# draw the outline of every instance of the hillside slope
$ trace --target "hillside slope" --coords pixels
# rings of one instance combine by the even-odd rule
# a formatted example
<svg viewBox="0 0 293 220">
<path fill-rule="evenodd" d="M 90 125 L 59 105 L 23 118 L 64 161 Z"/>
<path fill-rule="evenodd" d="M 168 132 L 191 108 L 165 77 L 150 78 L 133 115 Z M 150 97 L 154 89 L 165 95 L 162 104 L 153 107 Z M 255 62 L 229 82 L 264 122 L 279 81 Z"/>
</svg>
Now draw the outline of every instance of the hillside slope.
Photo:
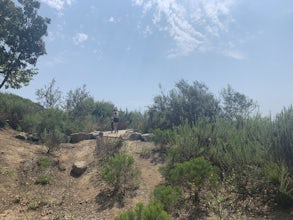
<svg viewBox="0 0 293 220">
<path fill-rule="evenodd" d="M 96 144 L 96 140 L 88 140 L 73 144 L 66 143 L 61 145 L 60 151 L 50 158 L 51 159 L 50 168 L 45 171 L 45 175 L 50 177 L 50 184 L 44 185 L 35 184 L 36 180 L 40 174 L 38 165 L 38 161 L 45 156 L 46 147 L 25 142 L 14 137 L 15 131 L 11 130 L 0 130 L 0 219 L 13 220 L 22 219 L 112 219 L 120 213 L 125 210 L 135 206 L 139 202 L 147 203 L 155 186 L 162 182 L 163 180 L 158 170 L 159 166 L 151 163 L 149 159 L 144 159 L 139 156 L 141 152 L 154 147 L 153 143 L 133 141 L 124 141 L 122 150 L 133 156 L 142 173 L 140 187 L 137 191 L 134 197 L 126 199 L 123 207 L 108 198 L 106 192 L 107 186 L 101 179 L 100 172 L 101 168 L 96 161 L 94 154 Z M 88 168 L 86 172 L 78 178 L 70 176 L 71 167 L 76 160 L 83 160 L 87 162 Z"/>
<path fill-rule="evenodd" d="M 95 219 L 102 220 L 108 220 L 112 219 L 127 209 L 132 208 L 139 202 L 148 203 L 155 186 L 164 181 L 159 171 L 161 164 L 152 163 L 152 159 L 145 159 L 140 155 L 147 155 L 151 150 L 155 148 L 154 144 L 150 142 L 132 141 L 123 141 L 122 151 L 134 157 L 136 166 L 141 170 L 141 179 L 140 186 L 133 196 L 126 198 L 123 206 L 110 196 L 109 187 L 101 178 L 101 165 L 97 159 L 96 150 L 96 140 L 87 140 L 74 144 L 66 143 L 61 145 L 59 151 L 49 157 L 50 163 L 48 168 L 42 170 L 40 161 L 48 157 L 46 153 L 47 149 L 45 146 L 33 144 L 15 138 L 15 131 L 8 129 L 0 129 L 0 220 L 21 220 L 25 219 L 30 220 L 62 219 L 87 220 Z M 249 212 L 245 215 L 229 216 L 229 219 L 244 219 L 248 220 L 267 219 L 277 219 L 283 220 L 292 219 L 292 213 L 280 211 L 276 212 L 269 212 L 265 215 L 255 216 L 251 216 Z M 88 163 L 88 168 L 84 174 L 77 178 L 70 175 L 71 169 L 75 161 L 82 161 Z M 46 177 L 50 177 L 50 184 L 43 185 L 39 184 L 35 184 L 38 179 L 42 175 Z M 189 219 L 189 213 L 182 211 L 179 216 L 174 217 L 174 219 Z M 215 214 L 210 213 L 202 219 L 212 220 L 219 219 Z M 114 138 L 117 136 L 108 132 L 103 133 L 108 138 Z M 231 196 L 223 194 L 223 198 L 230 198 Z M 125 131 L 120 131 L 122 135 Z"/>
</svg>

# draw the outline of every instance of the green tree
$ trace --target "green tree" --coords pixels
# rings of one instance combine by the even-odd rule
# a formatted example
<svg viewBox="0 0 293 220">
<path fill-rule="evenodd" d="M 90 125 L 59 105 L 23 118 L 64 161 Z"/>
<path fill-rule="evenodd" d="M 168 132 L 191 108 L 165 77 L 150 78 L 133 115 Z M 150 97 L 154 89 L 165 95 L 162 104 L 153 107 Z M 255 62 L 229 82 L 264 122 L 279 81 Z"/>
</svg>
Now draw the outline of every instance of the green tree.
<svg viewBox="0 0 293 220">
<path fill-rule="evenodd" d="M 191 124 L 196 122 L 198 118 L 203 117 L 212 120 L 218 115 L 220 110 L 219 103 L 212 94 L 208 91 L 208 87 L 204 84 L 197 81 L 190 85 L 185 80 L 181 80 L 175 84 L 175 88 L 173 89 L 166 95 L 161 91 L 161 95 L 154 97 L 154 103 L 149 109 L 149 118 L 150 122 L 155 128 L 159 128 L 163 129 L 167 128 L 171 128 L 180 124 L 187 120 Z"/>
<path fill-rule="evenodd" d="M 36 92 L 37 97 L 39 101 L 41 101 L 42 106 L 43 106 L 46 108 L 53 108 L 57 107 L 58 108 L 61 104 L 62 93 L 61 92 L 58 88 L 55 88 L 55 83 L 56 83 L 55 79 L 52 79 L 52 80 L 48 86 L 44 86 L 44 88 L 42 89 L 38 89 Z"/>
<path fill-rule="evenodd" d="M 232 120 L 242 121 L 242 120 L 247 118 L 257 107 L 257 105 L 254 101 L 243 94 L 240 93 L 236 91 L 229 85 L 228 86 L 225 90 L 224 88 L 221 92 L 221 95 L 223 99 L 223 105 L 224 115 L 228 118 Z"/>
<path fill-rule="evenodd" d="M 6 88 L 12 88 L 17 89 L 27 85 L 32 78 L 37 74 L 36 65 L 38 57 L 46 53 L 45 48 L 45 44 L 42 37 L 47 35 L 47 26 L 51 21 L 47 18 L 43 18 L 37 14 L 40 4 L 37 0 L 18 0 L 18 4 L 11 0 L 1 0 L 0 3 L 0 75 L 0 90 L 3 86 Z"/>
<path fill-rule="evenodd" d="M 65 107 L 66 110 L 69 115 L 70 118 L 74 119 L 79 117 L 82 118 L 88 115 L 92 115 L 93 112 L 95 107 L 94 104 L 94 100 L 90 95 L 86 88 L 86 85 L 83 85 L 83 86 L 74 90 L 70 90 L 67 94 L 67 97 L 65 101 L 66 102 Z"/>
<path fill-rule="evenodd" d="M 112 115 L 112 111 L 115 106 L 111 102 L 99 101 L 94 103 L 94 109 L 92 113 L 97 123 L 98 129 L 103 130 L 110 130 L 110 126 Z"/>
</svg>

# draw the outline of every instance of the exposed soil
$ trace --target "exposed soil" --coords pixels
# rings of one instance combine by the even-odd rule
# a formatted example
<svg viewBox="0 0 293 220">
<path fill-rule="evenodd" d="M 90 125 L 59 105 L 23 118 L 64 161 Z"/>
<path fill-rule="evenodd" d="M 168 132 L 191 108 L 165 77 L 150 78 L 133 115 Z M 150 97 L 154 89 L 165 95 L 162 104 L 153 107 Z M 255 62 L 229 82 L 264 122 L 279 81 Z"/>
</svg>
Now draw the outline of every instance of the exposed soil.
<svg viewBox="0 0 293 220">
<path fill-rule="evenodd" d="M 102 194 L 107 192 L 108 187 L 106 183 L 102 181 L 99 172 L 101 168 L 96 161 L 95 154 L 96 140 L 90 140 L 82 141 L 76 144 L 62 144 L 60 149 L 52 158 L 52 165 L 46 175 L 51 177 L 50 184 L 44 185 L 40 185 L 34 184 L 38 175 L 37 166 L 37 160 L 45 155 L 47 148 L 44 146 L 32 144 L 15 138 L 15 131 L 11 130 L 0 130 L 0 219 L 14 220 L 23 219 L 112 219 L 123 211 L 133 207 L 139 202 L 148 203 L 151 194 L 155 186 L 159 184 L 163 181 L 162 177 L 158 170 L 160 165 L 151 163 L 150 159 L 144 159 L 140 156 L 141 152 L 153 148 L 153 144 L 149 142 L 131 141 L 124 141 L 123 145 L 121 150 L 126 152 L 134 157 L 136 164 L 141 169 L 141 181 L 139 189 L 136 190 L 134 197 L 126 198 L 123 207 L 110 197 L 104 196 L 104 201 L 98 201 Z M 86 172 L 81 176 L 77 178 L 70 175 L 71 167 L 76 160 L 81 160 L 85 161 L 89 164 Z M 116 135 L 105 131 L 104 135 L 109 136 L 116 137 Z M 120 131 L 119 135 L 124 132 Z"/>
</svg>

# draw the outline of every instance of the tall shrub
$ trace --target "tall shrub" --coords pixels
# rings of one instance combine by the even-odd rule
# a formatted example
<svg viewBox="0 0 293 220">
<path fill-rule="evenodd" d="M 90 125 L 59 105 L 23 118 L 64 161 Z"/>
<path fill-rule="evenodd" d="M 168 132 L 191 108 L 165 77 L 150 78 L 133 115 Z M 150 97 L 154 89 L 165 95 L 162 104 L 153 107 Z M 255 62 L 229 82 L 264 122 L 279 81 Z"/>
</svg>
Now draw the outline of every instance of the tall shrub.
<svg viewBox="0 0 293 220">
<path fill-rule="evenodd" d="M 137 167 L 136 169 L 134 162 L 135 162 L 133 157 L 125 154 L 121 154 L 123 155 L 117 155 L 111 158 L 110 159 L 104 166 L 102 170 L 102 177 L 107 183 L 113 187 L 113 192 L 118 196 L 123 198 L 126 194 L 128 190 L 132 190 L 136 189 L 139 185 L 139 181 L 140 171 Z"/>
<path fill-rule="evenodd" d="M 219 101 L 215 99 L 214 95 L 208 91 L 208 87 L 204 84 L 196 81 L 189 85 L 185 80 L 181 80 L 175 84 L 175 88 L 170 91 L 167 95 L 162 92 L 161 95 L 154 97 L 154 103 L 149 109 L 149 121 L 153 128 L 162 128 L 160 129 L 172 128 L 173 126 L 177 126 L 181 124 L 187 120 L 191 124 L 196 122 L 198 118 L 202 117 L 213 121 L 216 116 L 220 113 Z"/>
<path fill-rule="evenodd" d="M 277 114 L 274 125 L 274 138 L 272 150 L 275 156 L 278 160 L 284 160 L 287 165 L 289 166 L 293 166 L 293 159 L 292 161 L 293 155 L 293 107 L 292 105 L 288 108 L 284 108 L 281 113 Z"/>
<path fill-rule="evenodd" d="M 170 184 L 174 184 L 182 187 L 189 192 L 193 193 L 194 197 L 194 202 L 199 202 L 199 193 L 204 183 L 208 185 L 212 184 L 216 184 L 218 176 L 217 172 L 218 172 L 216 168 L 212 166 L 210 162 L 206 160 L 202 157 L 198 157 L 185 162 L 176 164 L 174 168 L 170 170 L 169 174 L 165 177 Z"/>
</svg>

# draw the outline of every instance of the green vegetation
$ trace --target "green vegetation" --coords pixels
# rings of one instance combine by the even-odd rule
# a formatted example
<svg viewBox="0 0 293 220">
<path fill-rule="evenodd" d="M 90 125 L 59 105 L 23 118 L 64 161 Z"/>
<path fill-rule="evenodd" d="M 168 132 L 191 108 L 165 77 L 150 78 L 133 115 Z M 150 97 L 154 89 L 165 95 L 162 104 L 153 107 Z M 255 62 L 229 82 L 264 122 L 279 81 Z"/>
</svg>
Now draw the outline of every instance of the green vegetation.
<svg viewBox="0 0 293 220">
<path fill-rule="evenodd" d="M 102 177 L 109 185 L 113 187 L 113 191 L 118 197 L 123 199 L 127 192 L 128 192 L 137 188 L 138 188 L 139 184 L 140 170 L 134 166 L 134 157 L 123 154 L 120 155 L 118 154 L 113 157 L 111 157 L 107 163 L 103 166 L 102 173 Z"/>
<path fill-rule="evenodd" d="M 20 1 L 2 0 L 0 3 L 0 11 L 1 17 L 0 24 L 1 28 L 0 33 L 0 80 L 0 87 L 19 89 L 24 85 L 28 85 L 29 81 L 37 74 L 37 70 L 35 67 L 39 56 L 46 54 L 45 45 L 42 37 L 47 35 L 47 26 L 50 22 L 49 18 L 44 18 L 38 15 L 38 11 L 40 7 L 40 2 L 33 0 L 24 0 Z"/>
<path fill-rule="evenodd" d="M 178 187 L 166 186 L 162 185 L 156 187 L 153 193 L 154 195 L 154 201 L 155 201 L 162 204 L 165 211 L 171 212 L 173 210 L 179 199 L 182 195 L 182 190 Z"/>
<path fill-rule="evenodd" d="M 36 180 L 35 183 L 35 184 L 46 185 L 50 183 L 50 177 L 48 175 L 44 174 L 39 174 L 41 175 L 38 175 Z"/>
<path fill-rule="evenodd" d="M 44 157 L 40 157 L 36 162 L 37 166 L 37 175 L 38 173 L 36 180 L 35 179 L 35 184 L 45 185 L 49 184 L 51 180 L 51 176 L 48 173 L 48 171 L 51 165 L 51 161 L 50 157 L 46 156 L 42 156 Z"/>
<path fill-rule="evenodd" d="M 125 212 L 120 214 L 119 216 L 114 219 L 117 220 L 152 220 L 156 219 L 163 220 L 169 220 L 170 218 L 167 213 L 163 210 L 161 205 L 158 203 L 151 203 L 146 206 L 140 203 L 138 203 L 135 209 L 131 210 Z"/>
<path fill-rule="evenodd" d="M 51 159 L 49 157 L 45 156 L 43 157 L 42 157 L 37 160 L 37 164 L 40 171 L 44 171 L 49 167 L 51 163 Z"/>
<path fill-rule="evenodd" d="M 96 130 L 111 130 L 111 124 L 112 111 L 115 106 L 111 102 L 99 101 L 95 101 L 90 95 L 85 86 L 69 91 L 62 104 L 60 92 L 55 84 L 55 79 L 50 84 L 42 89 L 37 90 L 36 94 L 40 103 L 35 103 L 31 101 L 12 94 L 0 93 L 0 129 L 8 125 L 13 129 L 26 132 L 34 135 L 41 143 L 45 143 L 50 152 L 58 148 L 60 143 L 68 141 L 67 135 L 77 132 L 90 132 Z M 138 131 L 146 130 L 144 123 L 146 115 L 139 112 L 131 112 L 120 110 L 120 118 L 119 129 L 131 128 Z"/>
<path fill-rule="evenodd" d="M 235 201 L 259 200 L 262 206 L 269 205 L 272 209 L 275 203 L 283 208 L 293 207 L 293 105 L 285 108 L 273 118 L 262 116 L 256 112 L 257 106 L 256 102 L 233 89 L 230 85 L 221 91 L 219 98 L 210 92 L 206 84 L 196 81 L 189 85 L 185 80 L 180 80 L 170 92 L 157 95 L 153 103 L 145 113 L 120 110 L 120 118 L 119 129 L 131 128 L 137 131 L 154 133 L 154 142 L 159 146 L 160 156 L 167 162 L 161 171 L 165 179 L 165 185 L 159 186 L 154 190 L 152 202 L 146 206 L 139 203 L 135 209 L 121 214 L 117 219 L 170 219 L 165 211 L 171 214 L 177 205 L 179 200 L 186 202 L 186 209 L 198 210 L 206 205 L 207 195 L 212 194 L 221 205 L 220 211 L 224 205 L 224 195 L 219 192 L 215 195 L 215 189 L 222 189 L 226 194 L 233 193 Z M 0 128 L 7 126 L 19 131 L 24 131 L 35 136 L 38 141 L 47 145 L 49 153 L 57 149 L 61 142 L 67 142 L 67 136 L 75 132 L 99 130 L 110 130 L 111 114 L 114 104 L 106 101 L 95 101 L 85 86 L 68 91 L 64 98 L 54 79 L 49 84 L 37 90 L 36 94 L 39 104 L 12 94 L 0 93 Z M 20 1 L 2 0 L 0 4 L 0 14 L 4 19 L 0 19 L 0 88 L 12 88 L 17 89 L 27 85 L 37 73 L 36 65 L 38 58 L 46 53 L 43 37 L 47 35 L 47 26 L 51 21 L 38 15 L 40 4 L 37 0 L 24 0 Z M 140 171 L 135 168 L 134 159 L 130 156 L 118 153 L 123 142 L 108 142 L 104 140 L 97 140 L 97 148 L 101 158 L 106 160 L 102 172 L 103 179 L 113 187 L 113 191 L 123 198 L 127 191 L 137 188 Z M 49 157 L 42 157 L 37 160 L 37 177 L 35 183 L 45 185 L 50 183 L 52 177 L 48 174 L 51 163 Z M 38 198 L 31 201 L 30 208 L 35 210 L 45 202 Z M 9 177 L 13 176 L 13 171 L 1 169 L 0 174 Z M 236 211 L 242 211 L 240 205 Z M 147 157 L 150 152 L 144 152 Z"/>
<path fill-rule="evenodd" d="M 221 204 L 218 210 L 221 215 L 226 201 L 230 199 L 226 195 L 233 195 L 233 200 L 237 206 L 237 210 L 230 210 L 238 213 L 255 207 L 241 207 L 241 201 L 257 201 L 259 205 L 276 208 L 275 204 L 284 208 L 292 207 L 293 201 L 293 171 L 292 167 L 293 149 L 293 106 L 289 106 L 273 117 L 264 117 L 255 111 L 257 105 L 253 100 L 229 87 L 221 91 L 219 100 L 209 91 L 207 86 L 202 83 L 196 82 L 190 85 L 182 79 L 176 84 L 176 88 L 166 94 L 162 93 L 154 98 L 154 102 L 145 113 L 124 111 L 120 110 L 121 121 L 120 128 L 131 128 L 138 131 L 147 132 L 152 132 L 154 136 L 153 141 L 159 146 L 158 150 L 165 163 L 161 170 L 165 180 L 165 184 L 156 188 L 153 197 L 153 201 L 170 214 L 175 210 L 183 209 L 178 205 L 178 201 L 182 201 L 185 209 L 196 210 L 213 203 L 208 201 L 218 201 L 214 204 Z M 58 149 L 59 144 L 66 141 L 66 136 L 74 132 L 110 129 L 111 112 L 115 105 L 110 102 L 95 101 L 90 95 L 85 86 L 69 92 L 62 103 L 50 99 L 55 93 L 59 94 L 59 90 L 55 88 L 55 80 L 51 84 L 38 92 L 40 104 L 34 103 L 29 100 L 10 94 L 0 93 L 0 127 L 10 126 L 15 129 L 35 134 L 39 137 L 39 141 L 46 144 L 50 150 Z M 128 190 L 137 187 L 139 172 L 134 166 L 134 161 L 132 157 L 125 155 L 119 155 L 119 150 L 122 144 L 121 140 L 115 143 L 105 139 L 97 139 L 97 154 L 103 161 L 103 179 L 111 185 L 114 191 L 123 197 Z M 46 184 L 51 180 L 41 175 L 38 182 Z M 138 215 L 140 209 L 137 208 L 124 215 Z M 151 157 L 153 152 L 143 152 L 147 157 Z M 44 166 L 45 161 L 39 163 L 40 167 Z M 134 219 L 131 217 L 126 217 L 122 219 Z"/>
</svg>

